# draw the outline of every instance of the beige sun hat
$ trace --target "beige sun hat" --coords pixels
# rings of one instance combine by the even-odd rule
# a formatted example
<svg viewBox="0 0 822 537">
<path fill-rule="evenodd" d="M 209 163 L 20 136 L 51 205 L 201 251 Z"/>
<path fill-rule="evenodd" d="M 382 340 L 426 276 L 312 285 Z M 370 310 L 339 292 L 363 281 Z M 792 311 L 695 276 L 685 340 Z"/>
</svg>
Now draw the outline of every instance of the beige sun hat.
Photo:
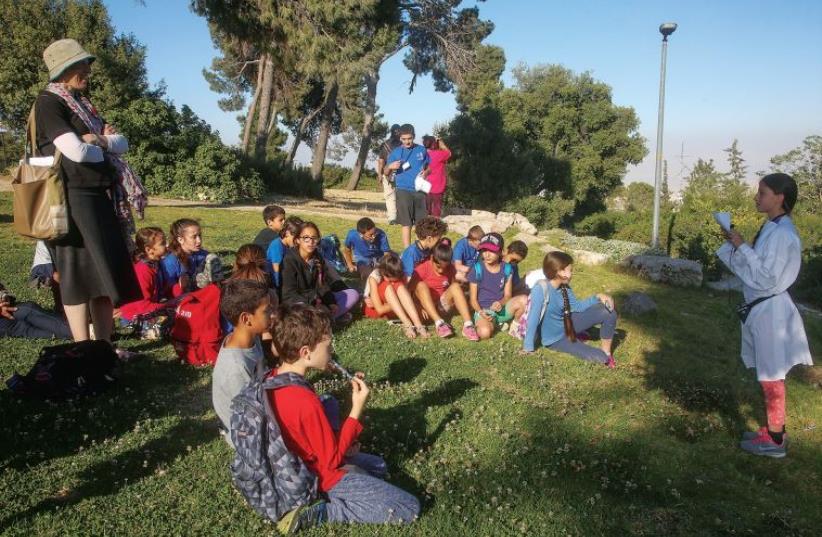
<svg viewBox="0 0 822 537">
<path fill-rule="evenodd" d="M 89 53 L 74 39 L 61 39 L 50 44 L 43 53 L 43 58 L 49 72 L 49 80 L 53 81 L 57 78 L 67 69 L 78 62 L 86 60 L 90 62 L 95 61 L 95 56 Z"/>
</svg>

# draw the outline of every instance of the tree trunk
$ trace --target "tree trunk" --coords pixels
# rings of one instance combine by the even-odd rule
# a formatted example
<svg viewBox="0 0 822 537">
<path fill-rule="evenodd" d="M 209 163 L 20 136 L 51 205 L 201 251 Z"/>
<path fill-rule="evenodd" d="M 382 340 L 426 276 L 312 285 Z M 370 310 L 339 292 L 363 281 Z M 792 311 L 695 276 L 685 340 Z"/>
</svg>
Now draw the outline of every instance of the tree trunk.
<svg viewBox="0 0 822 537">
<path fill-rule="evenodd" d="M 262 63 L 258 63 L 258 67 L 257 82 L 253 96 L 247 112 L 243 132 L 241 151 L 247 155 L 250 153 L 250 138 L 252 126 L 254 122 L 254 117 L 262 88 L 263 74 L 264 71 Z"/>
<path fill-rule="evenodd" d="M 307 118 L 309 116 L 304 116 L 301 120 L 298 126 L 297 133 L 296 133 L 290 149 L 284 163 L 287 167 L 288 166 L 292 165 L 294 159 L 304 131 L 305 127 L 308 123 Z"/>
<path fill-rule="evenodd" d="M 336 106 L 336 100 L 338 87 L 335 81 L 330 88 L 325 101 L 322 113 L 317 142 L 314 149 L 311 174 L 314 181 L 320 183 L 322 182 L 322 172 L 326 155 L 327 145 L 331 132 L 334 110 Z"/>
<path fill-rule="evenodd" d="M 370 149 L 373 126 L 376 112 L 376 101 L 377 87 L 379 76 L 379 72 L 373 72 L 366 75 L 366 81 L 367 91 L 362 132 L 362 137 L 358 155 L 352 170 L 352 173 L 346 188 L 349 190 L 356 190 Z"/>
<path fill-rule="evenodd" d="M 261 63 L 264 70 L 260 100 L 260 108 L 257 123 L 255 143 L 255 155 L 259 158 L 264 157 L 265 153 L 266 144 L 268 136 L 267 129 L 269 118 L 269 111 L 271 106 L 273 93 L 273 62 L 267 54 L 262 57 Z"/>
</svg>

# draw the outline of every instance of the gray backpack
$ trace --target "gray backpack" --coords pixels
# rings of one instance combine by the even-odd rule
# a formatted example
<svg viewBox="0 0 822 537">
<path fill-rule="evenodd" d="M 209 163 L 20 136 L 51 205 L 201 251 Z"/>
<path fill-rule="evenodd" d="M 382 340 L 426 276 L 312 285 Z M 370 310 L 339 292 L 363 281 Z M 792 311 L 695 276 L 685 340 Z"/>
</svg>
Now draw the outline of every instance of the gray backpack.
<svg viewBox="0 0 822 537">
<path fill-rule="evenodd" d="M 308 469 L 300 458 L 289 451 L 283 440 L 279 426 L 271 407 L 267 392 L 288 386 L 300 386 L 313 392 L 312 388 L 302 376 L 292 373 L 284 373 L 272 377 L 253 380 L 232 400 L 231 409 L 230 432 L 236 455 L 230 466 L 233 482 L 252 508 L 262 516 L 276 523 L 284 515 L 297 507 L 308 504 L 317 498 L 317 477 Z"/>
</svg>

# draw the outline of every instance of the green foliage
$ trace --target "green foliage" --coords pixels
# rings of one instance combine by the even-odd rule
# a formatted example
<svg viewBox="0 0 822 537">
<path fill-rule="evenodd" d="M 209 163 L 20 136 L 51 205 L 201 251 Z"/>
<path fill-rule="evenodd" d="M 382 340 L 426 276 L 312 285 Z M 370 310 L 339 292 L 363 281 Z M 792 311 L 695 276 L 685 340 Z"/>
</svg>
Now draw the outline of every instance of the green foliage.
<svg viewBox="0 0 822 537">
<path fill-rule="evenodd" d="M 742 158 L 742 152 L 738 147 L 738 140 L 734 139 L 731 146 L 722 150 L 728 154 L 727 158 L 729 166 L 729 170 L 728 175 L 733 179 L 739 181 L 743 181 L 748 167 L 744 165 L 745 159 Z"/>
<path fill-rule="evenodd" d="M 798 184 L 799 194 L 798 202 L 804 212 L 816 214 L 822 214 L 822 135 L 812 135 L 805 138 L 802 145 L 782 155 L 777 155 L 771 159 L 772 170 L 791 174 Z"/>
<path fill-rule="evenodd" d="M 540 228 L 555 228 L 565 223 L 568 218 L 573 214 L 574 206 L 573 200 L 556 197 L 545 198 L 538 196 L 528 196 L 511 201 L 503 207 L 505 211 L 519 213 L 526 217 L 531 223 Z"/>
<path fill-rule="evenodd" d="M 578 236 L 567 233 L 562 240 L 563 246 L 569 249 L 590 251 L 607 255 L 610 262 L 617 263 L 632 255 L 666 255 L 665 251 L 661 249 L 654 249 L 649 247 L 645 244 L 622 240 L 614 239 L 605 240 L 594 236 Z"/>
<path fill-rule="evenodd" d="M 334 164 L 326 164 L 323 169 L 323 187 L 336 189 L 345 188 L 350 178 L 352 172 L 351 168 L 342 165 Z M 361 178 L 358 184 L 357 190 L 382 191 L 382 186 L 378 179 L 375 171 L 363 168 Z"/>
</svg>

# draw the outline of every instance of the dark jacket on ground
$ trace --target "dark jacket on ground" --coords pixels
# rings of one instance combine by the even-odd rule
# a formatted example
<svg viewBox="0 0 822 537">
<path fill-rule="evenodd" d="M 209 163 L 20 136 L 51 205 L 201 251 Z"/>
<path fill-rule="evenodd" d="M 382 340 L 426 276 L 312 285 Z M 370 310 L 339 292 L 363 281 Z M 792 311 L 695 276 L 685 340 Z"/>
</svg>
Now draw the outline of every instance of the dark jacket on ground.
<svg viewBox="0 0 822 537">
<path fill-rule="evenodd" d="M 282 285 L 281 290 L 282 303 L 287 304 L 304 303 L 310 305 L 316 305 L 320 302 L 328 307 L 335 303 L 333 292 L 348 288 L 338 276 L 329 270 L 319 253 L 315 253 L 314 257 L 307 264 L 300 256 L 296 248 L 286 249 L 281 268 Z"/>
</svg>

